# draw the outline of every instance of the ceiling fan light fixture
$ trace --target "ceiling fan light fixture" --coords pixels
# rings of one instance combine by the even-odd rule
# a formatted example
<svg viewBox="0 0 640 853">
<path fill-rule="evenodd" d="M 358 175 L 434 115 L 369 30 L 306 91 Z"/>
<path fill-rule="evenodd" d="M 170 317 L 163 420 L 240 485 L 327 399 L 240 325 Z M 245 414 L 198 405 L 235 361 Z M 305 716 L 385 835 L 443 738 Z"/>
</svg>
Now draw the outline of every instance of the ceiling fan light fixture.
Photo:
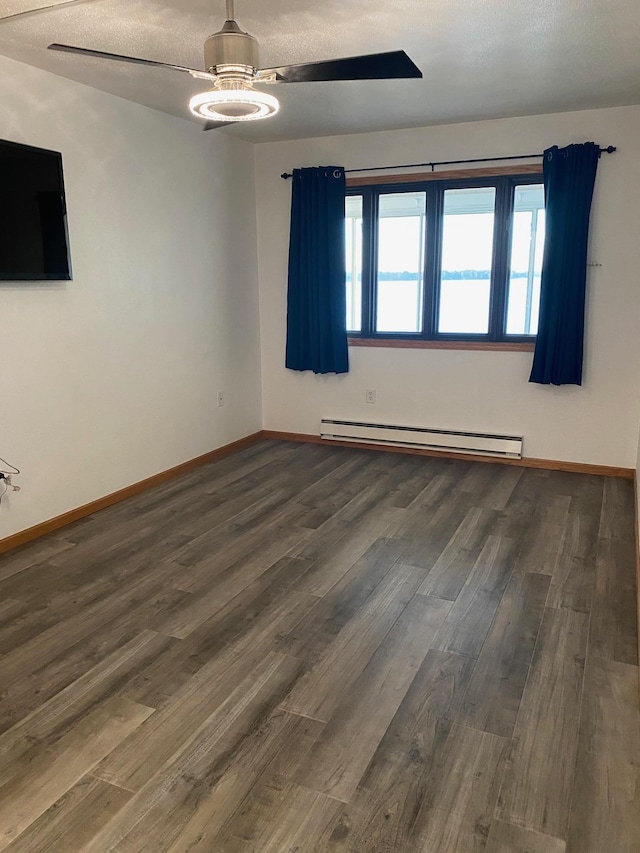
<svg viewBox="0 0 640 853">
<path fill-rule="evenodd" d="M 204 70 L 154 60 L 57 43 L 49 44 L 48 49 L 82 56 L 180 72 L 196 79 L 209 80 L 210 90 L 193 96 L 189 103 L 191 114 L 205 120 L 204 130 L 209 130 L 222 124 L 267 118 L 279 112 L 279 102 L 275 97 L 253 88 L 253 83 L 266 84 L 286 84 L 339 81 L 410 79 L 422 77 L 422 72 L 402 50 L 267 68 L 260 68 L 258 44 L 256 38 L 241 30 L 234 17 L 234 0 L 226 0 L 227 19 L 221 29 L 207 38 L 204 47 Z"/>
<path fill-rule="evenodd" d="M 211 121 L 231 122 L 256 120 L 269 117 L 277 113 L 279 109 L 279 103 L 275 96 L 248 87 L 239 89 L 215 89 L 195 95 L 191 99 L 189 105 L 191 111 L 195 116 Z"/>
</svg>

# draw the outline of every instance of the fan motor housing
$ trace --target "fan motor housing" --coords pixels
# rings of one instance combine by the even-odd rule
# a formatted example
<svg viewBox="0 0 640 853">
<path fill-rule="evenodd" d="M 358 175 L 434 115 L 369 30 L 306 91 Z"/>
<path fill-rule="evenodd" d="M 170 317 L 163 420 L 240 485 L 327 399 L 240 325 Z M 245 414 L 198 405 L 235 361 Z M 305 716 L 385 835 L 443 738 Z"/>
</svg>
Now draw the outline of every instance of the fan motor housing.
<svg viewBox="0 0 640 853">
<path fill-rule="evenodd" d="M 258 43 L 256 39 L 248 33 L 242 32 L 235 21 L 227 21 L 221 31 L 209 36 L 205 43 L 204 48 L 205 69 L 214 73 L 219 66 L 244 66 L 255 71 L 259 66 Z"/>
</svg>

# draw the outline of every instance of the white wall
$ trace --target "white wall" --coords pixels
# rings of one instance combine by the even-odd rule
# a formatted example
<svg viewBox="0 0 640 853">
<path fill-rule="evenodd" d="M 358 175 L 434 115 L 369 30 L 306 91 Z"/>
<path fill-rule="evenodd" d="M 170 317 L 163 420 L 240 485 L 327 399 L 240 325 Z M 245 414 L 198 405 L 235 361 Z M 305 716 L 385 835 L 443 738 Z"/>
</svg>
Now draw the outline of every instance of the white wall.
<svg viewBox="0 0 640 853">
<path fill-rule="evenodd" d="M 321 416 L 376 419 L 404 424 L 518 433 L 525 435 L 525 456 L 627 467 L 635 466 L 640 403 L 635 392 L 640 380 L 640 283 L 640 107 L 628 107 L 385 132 L 264 144 L 256 147 L 256 166 L 264 427 L 270 429 L 317 434 Z M 553 144 L 589 141 L 618 145 L 618 152 L 601 158 L 592 215 L 591 260 L 603 266 L 590 269 L 584 386 L 555 388 L 528 384 L 531 353 L 351 348 L 351 373 L 340 377 L 297 373 L 284 369 L 288 233 L 291 184 L 279 175 L 298 166 L 338 164 L 350 168 L 378 165 L 522 154 L 539 151 Z M 377 389 L 377 404 L 365 404 L 366 388 Z"/>
<path fill-rule="evenodd" d="M 637 503 L 636 510 L 636 522 L 638 529 L 638 540 L 640 543 L 640 430 L 639 430 L 636 459 L 635 470 L 635 482 L 636 486 L 635 491 L 635 495 Z M 639 613 L 640 611 L 640 598 L 639 600 Z M 640 589 L 639 594 L 640 596 Z"/>
<path fill-rule="evenodd" d="M 0 57 L 0 137 L 63 152 L 74 279 L 65 283 L 0 284 L 0 455 L 20 467 L 22 491 L 2 501 L 0 508 L 0 539 L 260 429 L 261 418 L 253 147 L 215 132 L 203 134 L 197 126 Z M 224 409 L 215 405 L 218 388 L 226 393 Z"/>
</svg>

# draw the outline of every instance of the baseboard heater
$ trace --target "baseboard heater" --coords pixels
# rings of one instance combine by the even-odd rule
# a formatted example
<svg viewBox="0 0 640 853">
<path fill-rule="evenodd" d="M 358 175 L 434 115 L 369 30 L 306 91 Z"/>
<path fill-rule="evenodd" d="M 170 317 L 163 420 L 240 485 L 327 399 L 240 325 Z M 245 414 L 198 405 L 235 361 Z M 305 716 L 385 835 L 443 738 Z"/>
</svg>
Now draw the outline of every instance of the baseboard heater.
<svg viewBox="0 0 640 853">
<path fill-rule="evenodd" d="M 523 436 L 502 435 L 419 427 L 322 418 L 319 432 L 323 439 L 412 448 L 420 448 L 432 450 L 518 459 L 522 458 Z"/>
</svg>

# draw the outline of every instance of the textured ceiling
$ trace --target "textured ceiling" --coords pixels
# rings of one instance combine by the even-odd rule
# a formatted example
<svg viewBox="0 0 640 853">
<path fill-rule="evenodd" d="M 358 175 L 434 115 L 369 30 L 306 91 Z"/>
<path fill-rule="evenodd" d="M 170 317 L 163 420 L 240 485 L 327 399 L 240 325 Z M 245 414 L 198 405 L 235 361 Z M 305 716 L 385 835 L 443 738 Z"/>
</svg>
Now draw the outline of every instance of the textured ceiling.
<svg viewBox="0 0 640 853">
<path fill-rule="evenodd" d="M 259 39 L 262 67 L 404 48 L 424 73 L 424 80 L 313 83 L 272 86 L 267 89 L 281 100 L 281 113 L 268 120 L 238 125 L 221 130 L 256 142 L 426 125 L 466 120 L 640 103 L 640 0 L 439 0 L 264 0 L 236 0 L 236 15 L 241 26 Z M 0 53 L 117 95 L 189 119 L 188 98 L 205 87 L 201 82 L 175 72 L 49 52 L 45 46 L 52 41 L 202 68 L 202 44 L 207 35 L 219 29 L 224 18 L 224 0 L 78 0 L 74 4 L 0 22 Z M 56 0 L 2 0 L 0 12 L 4 16 L 47 4 L 56 4 Z"/>
</svg>

